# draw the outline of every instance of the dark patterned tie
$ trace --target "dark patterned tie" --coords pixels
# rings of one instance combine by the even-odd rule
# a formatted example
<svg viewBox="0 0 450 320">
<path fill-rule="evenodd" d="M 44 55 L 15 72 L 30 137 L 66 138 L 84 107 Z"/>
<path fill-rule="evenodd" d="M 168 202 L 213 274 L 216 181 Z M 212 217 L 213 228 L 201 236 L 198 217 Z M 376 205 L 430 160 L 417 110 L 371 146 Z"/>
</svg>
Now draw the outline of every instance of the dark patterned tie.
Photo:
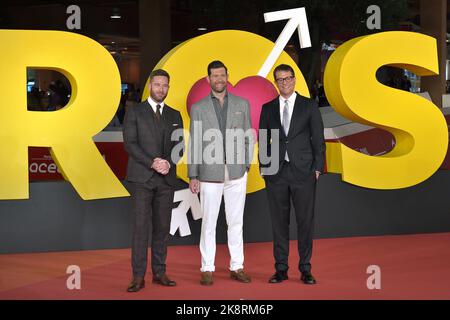
<svg viewBox="0 0 450 320">
<path fill-rule="evenodd" d="M 161 105 L 158 104 L 156 107 L 156 116 L 157 120 L 160 120 L 161 118 Z"/>
</svg>

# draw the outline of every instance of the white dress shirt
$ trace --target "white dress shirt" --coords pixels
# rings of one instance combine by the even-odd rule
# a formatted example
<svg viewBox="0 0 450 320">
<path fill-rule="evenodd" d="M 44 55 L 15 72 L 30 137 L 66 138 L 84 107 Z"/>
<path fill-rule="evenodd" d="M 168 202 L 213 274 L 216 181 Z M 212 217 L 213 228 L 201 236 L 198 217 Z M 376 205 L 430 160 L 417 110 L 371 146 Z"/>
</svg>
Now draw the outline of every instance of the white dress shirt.
<svg viewBox="0 0 450 320">
<path fill-rule="evenodd" d="M 297 94 L 294 92 L 288 99 L 286 99 L 280 95 L 279 97 L 280 107 L 280 120 L 282 125 L 283 123 L 283 114 L 285 102 L 287 100 L 288 102 L 288 108 L 289 120 L 289 124 L 290 124 L 294 107 Z"/>
<path fill-rule="evenodd" d="M 164 106 L 164 102 L 159 103 L 155 102 L 149 95 L 149 98 L 147 100 L 151 106 L 155 114 L 156 114 L 157 108 L 156 106 L 159 104 L 161 107 L 160 111 L 162 116 L 162 114 Z"/>
<path fill-rule="evenodd" d="M 152 108 L 155 114 L 156 114 L 157 110 L 157 105 L 159 104 L 161 106 L 160 110 L 161 116 L 163 111 L 164 106 L 164 102 L 159 103 L 155 102 L 149 95 L 149 98 L 147 100 L 150 105 Z M 171 165 L 170 164 L 167 160 L 165 160 L 167 163 L 170 170 Z"/>
</svg>

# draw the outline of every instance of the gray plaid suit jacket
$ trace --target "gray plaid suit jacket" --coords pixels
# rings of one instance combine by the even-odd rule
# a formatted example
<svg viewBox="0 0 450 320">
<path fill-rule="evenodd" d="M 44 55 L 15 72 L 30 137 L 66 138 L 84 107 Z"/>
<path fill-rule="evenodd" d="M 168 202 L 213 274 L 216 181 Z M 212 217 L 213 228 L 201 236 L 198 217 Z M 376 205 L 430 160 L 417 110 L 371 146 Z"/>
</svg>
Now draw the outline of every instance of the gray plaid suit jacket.
<svg viewBox="0 0 450 320">
<path fill-rule="evenodd" d="M 171 141 L 171 135 L 174 130 L 183 128 L 181 113 L 165 104 L 162 113 L 162 123 L 164 130 L 164 139 L 162 152 L 155 139 L 157 127 L 154 122 L 153 111 L 147 100 L 128 108 L 125 116 L 123 132 L 124 144 L 125 149 L 129 155 L 127 171 L 127 180 L 133 182 L 145 182 L 152 177 L 155 172 L 151 167 L 154 158 L 159 157 L 168 160 L 171 166 L 168 174 L 164 176 L 167 183 L 175 186 L 177 182 L 176 175 L 176 164 L 171 157 L 172 149 L 179 143 L 183 142 L 183 135 L 176 141 Z M 180 152 L 181 157 L 184 148 Z"/>
</svg>

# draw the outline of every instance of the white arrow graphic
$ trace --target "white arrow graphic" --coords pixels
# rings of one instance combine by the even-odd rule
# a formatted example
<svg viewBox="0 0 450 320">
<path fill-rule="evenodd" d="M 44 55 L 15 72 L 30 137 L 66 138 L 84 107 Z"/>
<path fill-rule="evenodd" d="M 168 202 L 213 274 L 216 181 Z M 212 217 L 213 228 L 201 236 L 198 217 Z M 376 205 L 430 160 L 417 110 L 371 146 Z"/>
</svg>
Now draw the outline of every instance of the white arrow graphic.
<svg viewBox="0 0 450 320">
<path fill-rule="evenodd" d="M 300 44 L 301 48 L 311 47 L 311 43 L 305 8 L 299 8 L 265 13 L 264 18 L 266 23 L 276 21 L 285 20 L 290 19 L 282 31 L 275 44 L 275 45 L 258 73 L 258 75 L 265 78 L 275 64 L 289 40 L 295 32 L 296 29 L 298 29 Z"/>
<path fill-rule="evenodd" d="M 200 202 L 197 195 L 192 193 L 189 189 L 183 189 L 175 192 L 174 197 L 174 202 L 181 202 L 177 208 L 172 209 L 172 214 L 170 230 L 170 234 L 174 235 L 179 228 L 179 233 L 181 237 L 187 236 L 191 234 L 189 223 L 187 216 L 189 209 L 191 209 L 192 215 L 194 220 L 202 219 L 202 213 L 201 209 Z"/>
</svg>

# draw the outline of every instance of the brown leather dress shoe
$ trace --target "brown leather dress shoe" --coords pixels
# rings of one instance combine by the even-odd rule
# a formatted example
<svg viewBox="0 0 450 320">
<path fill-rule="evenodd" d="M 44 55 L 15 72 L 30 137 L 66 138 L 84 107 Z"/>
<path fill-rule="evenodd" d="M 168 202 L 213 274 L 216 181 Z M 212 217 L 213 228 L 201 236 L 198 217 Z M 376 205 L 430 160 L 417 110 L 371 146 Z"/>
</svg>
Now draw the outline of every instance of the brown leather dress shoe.
<svg viewBox="0 0 450 320">
<path fill-rule="evenodd" d="M 159 284 L 165 286 L 176 286 L 176 282 L 172 280 L 164 273 L 165 274 L 158 275 L 154 275 L 152 281 L 154 283 Z"/>
<path fill-rule="evenodd" d="M 142 278 L 134 278 L 129 285 L 127 289 L 127 292 L 137 292 L 144 288 L 145 288 L 145 280 Z"/>
<path fill-rule="evenodd" d="M 245 273 L 243 269 L 238 269 L 240 270 L 232 271 L 231 270 L 230 275 L 231 279 L 236 280 L 240 282 L 246 283 L 250 283 L 251 282 L 251 278 Z"/>
<path fill-rule="evenodd" d="M 213 283 L 213 273 L 208 271 L 206 272 L 202 272 L 201 275 L 200 284 L 205 286 L 212 285 Z"/>
</svg>

